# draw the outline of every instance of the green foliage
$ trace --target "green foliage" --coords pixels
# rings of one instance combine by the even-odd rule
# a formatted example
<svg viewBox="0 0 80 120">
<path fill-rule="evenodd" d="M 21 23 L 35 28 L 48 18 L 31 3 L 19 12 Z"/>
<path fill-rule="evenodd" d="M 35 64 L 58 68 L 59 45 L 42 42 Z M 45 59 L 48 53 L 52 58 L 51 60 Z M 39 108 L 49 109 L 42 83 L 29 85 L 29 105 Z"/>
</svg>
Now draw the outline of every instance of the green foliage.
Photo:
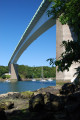
<svg viewBox="0 0 80 120">
<path fill-rule="evenodd" d="M 5 79 L 7 78 L 8 79 L 12 76 L 9 75 L 2 75 L 2 78 Z"/>
<path fill-rule="evenodd" d="M 50 58 L 46 60 L 50 62 L 48 63 L 53 66 L 55 65 L 55 59 L 54 58 Z"/>
<path fill-rule="evenodd" d="M 66 24 L 66 23 L 74 28 L 74 30 L 76 33 L 76 35 L 78 31 L 78 36 L 80 36 L 79 32 L 80 34 L 80 21 L 79 23 L 80 17 L 80 0 L 49 0 L 53 2 L 52 9 L 50 10 L 48 10 L 48 16 L 53 15 L 53 18 L 59 18 L 59 19 L 62 24 Z"/>
<path fill-rule="evenodd" d="M 41 78 L 41 73 L 42 67 L 31 67 L 23 65 L 18 65 L 18 72 L 21 78 Z M 57 68 L 53 67 L 44 66 L 43 69 L 43 73 L 45 78 L 54 77 L 56 76 L 56 69 Z M 6 66 L 0 66 L 0 77 L 4 79 L 6 78 L 9 79 L 10 77 L 10 75 L 5 75 L 5 73 L 9 73 L 8 66 L 4 67 Z"/>
<path fill-rule="evenodd" d="M 0 66 L 0 78 L 4 73 L 8 73 L 9 71 L 8 66 Z"/>
<path fill-rule="evenodd" d="M 58 67 L 61 71 L 68 70 L 69 72 L 69 68 L 73 62 L 79 62 L 80 60 L 80 46 L 79 42 L 75 41 L 69 41 L 71 42 L 67 41 L 68 42 L 64 41 L 62 43 L 65 48 L 65 50 L 61 55 L 60 60 L 58 60 L 54 63 L 60 67 Z"/>
<path fill-rule="evenodd" d="M 18 66 L 18 71 L 21 78 L 41 78 L 42 67 L 32 67 L 21 65 Z M 56 69 L 57 68 L 53 67 L 44 66 L 43 68 L 43 72 L 44 78 L 55 77 L 56 75 Z"/>
<path fill-rule="evenodd" d="M 6 75 L 6 77 L 8 80 L 11 76 L 12 75 Z"/>
<path fill-rule="evenodd" d="M 58 65 L 58 71 L 70 70 L 69 69 L 70 67 L 73 62 L 80 62 L 80 0 L 51 0 L 49 1 L 54 3 L 53 4 L 51 10 L 48 10 L 48 16 L 52 15 L 53 17 L 54 18 L 59 19 L 60 22 L 64 25 L 64 24 L 68 24 L 71 29 L 72 27 L 72 33 L 73 31 L 76 35 L 77 36 L 75 40 L 74 38 L 74 41 L 69 40 L 67 41 L 63 41 L 62 43 L 62 47 L 65 47 L 65 51 L 61 54 L 60 58 L 55 63 L 57 67 Z M 80 73 L 80 72 L 77 71 L 77 73 Z M 54 63 L 53 61 L 52 64 Z M 77 70 L 79 70 L 78 68 Z M 50 60 L 51 62 L 51 59 Z"/>
<path fill-rule="evenodd" d="M 6 79 L 7 77 L 9 80 L 10 76 L 11 75 L 5 75 L 5 73 L 9 73 L 9 71 L 8 66 L 0 66 L 0 78 Z"/>
<path fill-rule="evenodd" d="M 5 79 L 6 79 L 6 75 L 2 75 L 2 78 Z"/>
<path fill-rule="evenodd" d="M 21 96 L 23 96 L 25 98 L 31 98 L 29 97 L 33 96 L 34 92 L 28 91 L 24 91 L 26 92 L 21 92 Z"/>
</svg>

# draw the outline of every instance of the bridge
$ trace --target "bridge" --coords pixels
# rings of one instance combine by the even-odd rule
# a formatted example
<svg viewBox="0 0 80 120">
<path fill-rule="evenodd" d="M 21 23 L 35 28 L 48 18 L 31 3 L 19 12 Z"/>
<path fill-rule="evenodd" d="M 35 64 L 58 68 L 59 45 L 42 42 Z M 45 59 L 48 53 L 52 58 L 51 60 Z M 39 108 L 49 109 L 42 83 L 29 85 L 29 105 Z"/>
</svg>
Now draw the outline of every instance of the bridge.
<svg viewBox="0 0 80 120">
<path fill-rule="evenodd" d="M 43 0 L 40 5 L 33 17 L 25 31 L 22 36 L 17 46 L 14 51 L 8 64 L 11 75 L 11 79 L 19 80 L 17 79 L 19 79 L 18 74 L 17 65 L 18 67 L 17 62 L 19 58 L 22 54 L 34 40 L 35 40 L 43 33 L 51 27 L 55 25 L 56 23 L 56 59 L 58 59 L 63 51 L 65 50 L 60 46 L 63 40 L 72 40 L 74 39 L 73 35 L 74 36 L 72 32 L 71 31 L 71 30 L 68 25 L 61 25 L 61 24 L 58 20 L 54 19 L 53 20 L 51 15 L 51 17 L 48 17 L 47 12 L 50 8 L 51 10 L 52 3 L 47 0 Z M 63 72 L 57 72 L 56 70 L 56 79 L 59 80 L 69 80 L 73 78 L 73 75 L 75 71 L 75 65 L 76 67 L 79 65 L 73 64 L 71 67 L 69 72 L 66 71 L 62 73 Z"/>
</svg>

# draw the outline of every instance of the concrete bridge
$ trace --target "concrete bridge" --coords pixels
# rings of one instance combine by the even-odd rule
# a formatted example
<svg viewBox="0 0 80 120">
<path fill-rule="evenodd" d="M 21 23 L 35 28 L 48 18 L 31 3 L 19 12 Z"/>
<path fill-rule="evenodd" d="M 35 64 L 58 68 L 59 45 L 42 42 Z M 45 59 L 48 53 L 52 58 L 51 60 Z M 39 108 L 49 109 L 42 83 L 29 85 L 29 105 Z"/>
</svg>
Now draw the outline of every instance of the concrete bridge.
<svg viewBox="0 0 80 120">
<path fill-rule="evenodd" d="M 17 64 L 16 64 L 18 60 L 21 55 L 31 43 L 35 40 L 43 33 L 51 27 L 55 25 L 56 23 L 56 58 L 58 59 L 63 51 L 65 51 L 63 50 L 65 49 L 60 46 L 63 40 L 73 40 L 75 36 L 73 32 L 72 34 L 70 27 L 69 29 L 68 25 L 61 25 L 61 24 L 58 20 L 54 19 L 53 20 L 51 15 L 51 17 L 48 17 L 47 12 L 51 7 L 52 6 L 52 2 L 51 4 L 48 0 L 43 0 L 35 14 L 30 22 L 19 42 L 10 60 L 8 64 L 9 65 L 9 69 L 11 74 L 11 79 L 19 80 L 18 75 Z M 73 64 L 71 67 L 69 72 L 66 71 L 62 73 L 63 72 L 59 72 L 59 74 L 56 70 L 56 79 L 59 80 L 69 80 L 73 78 L 73 73 L 74 75 L 75 69 L 73 69 L 79 65 Z"/>
</svg>

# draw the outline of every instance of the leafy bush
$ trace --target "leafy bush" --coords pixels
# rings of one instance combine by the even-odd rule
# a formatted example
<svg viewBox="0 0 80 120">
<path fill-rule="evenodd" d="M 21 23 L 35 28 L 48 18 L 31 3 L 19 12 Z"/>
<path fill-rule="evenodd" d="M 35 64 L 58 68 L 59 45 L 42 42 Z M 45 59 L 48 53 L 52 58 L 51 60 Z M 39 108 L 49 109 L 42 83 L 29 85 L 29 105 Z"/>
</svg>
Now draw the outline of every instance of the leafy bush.
<svg viewBox="0 0 80 120">
<path fill-rule="evenodd" d="M 12 76 L 9 75 L 2 75 L 2 78 L 5 79 L 7 78 L 8 79 Z"/>
</svg>

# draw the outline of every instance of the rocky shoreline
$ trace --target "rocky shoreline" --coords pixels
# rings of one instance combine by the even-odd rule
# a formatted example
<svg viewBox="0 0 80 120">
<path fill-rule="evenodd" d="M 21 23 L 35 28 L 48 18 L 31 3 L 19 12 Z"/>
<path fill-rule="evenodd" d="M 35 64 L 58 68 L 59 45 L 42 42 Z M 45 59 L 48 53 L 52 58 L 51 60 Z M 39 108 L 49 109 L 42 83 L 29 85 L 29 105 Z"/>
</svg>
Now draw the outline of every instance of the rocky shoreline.
<svg viewBox="0 0 80 120">
<path fill-rule="evenodd" d="M 77 85 L 77 86 L 71 83 L 65 83 L 63 86 L 59 85 L 55 86 L 51 86 L 46 88 L 42 88 L 38 90 L 32 92 L 28 91 L 24 92 L 8 92 L 10 93 L 0 95 L 0 116 L 1 120 L 48 120 L 46 119 L 53 120 L 79 120 L 80 118 L 80 85 Z"/>
</svg>

